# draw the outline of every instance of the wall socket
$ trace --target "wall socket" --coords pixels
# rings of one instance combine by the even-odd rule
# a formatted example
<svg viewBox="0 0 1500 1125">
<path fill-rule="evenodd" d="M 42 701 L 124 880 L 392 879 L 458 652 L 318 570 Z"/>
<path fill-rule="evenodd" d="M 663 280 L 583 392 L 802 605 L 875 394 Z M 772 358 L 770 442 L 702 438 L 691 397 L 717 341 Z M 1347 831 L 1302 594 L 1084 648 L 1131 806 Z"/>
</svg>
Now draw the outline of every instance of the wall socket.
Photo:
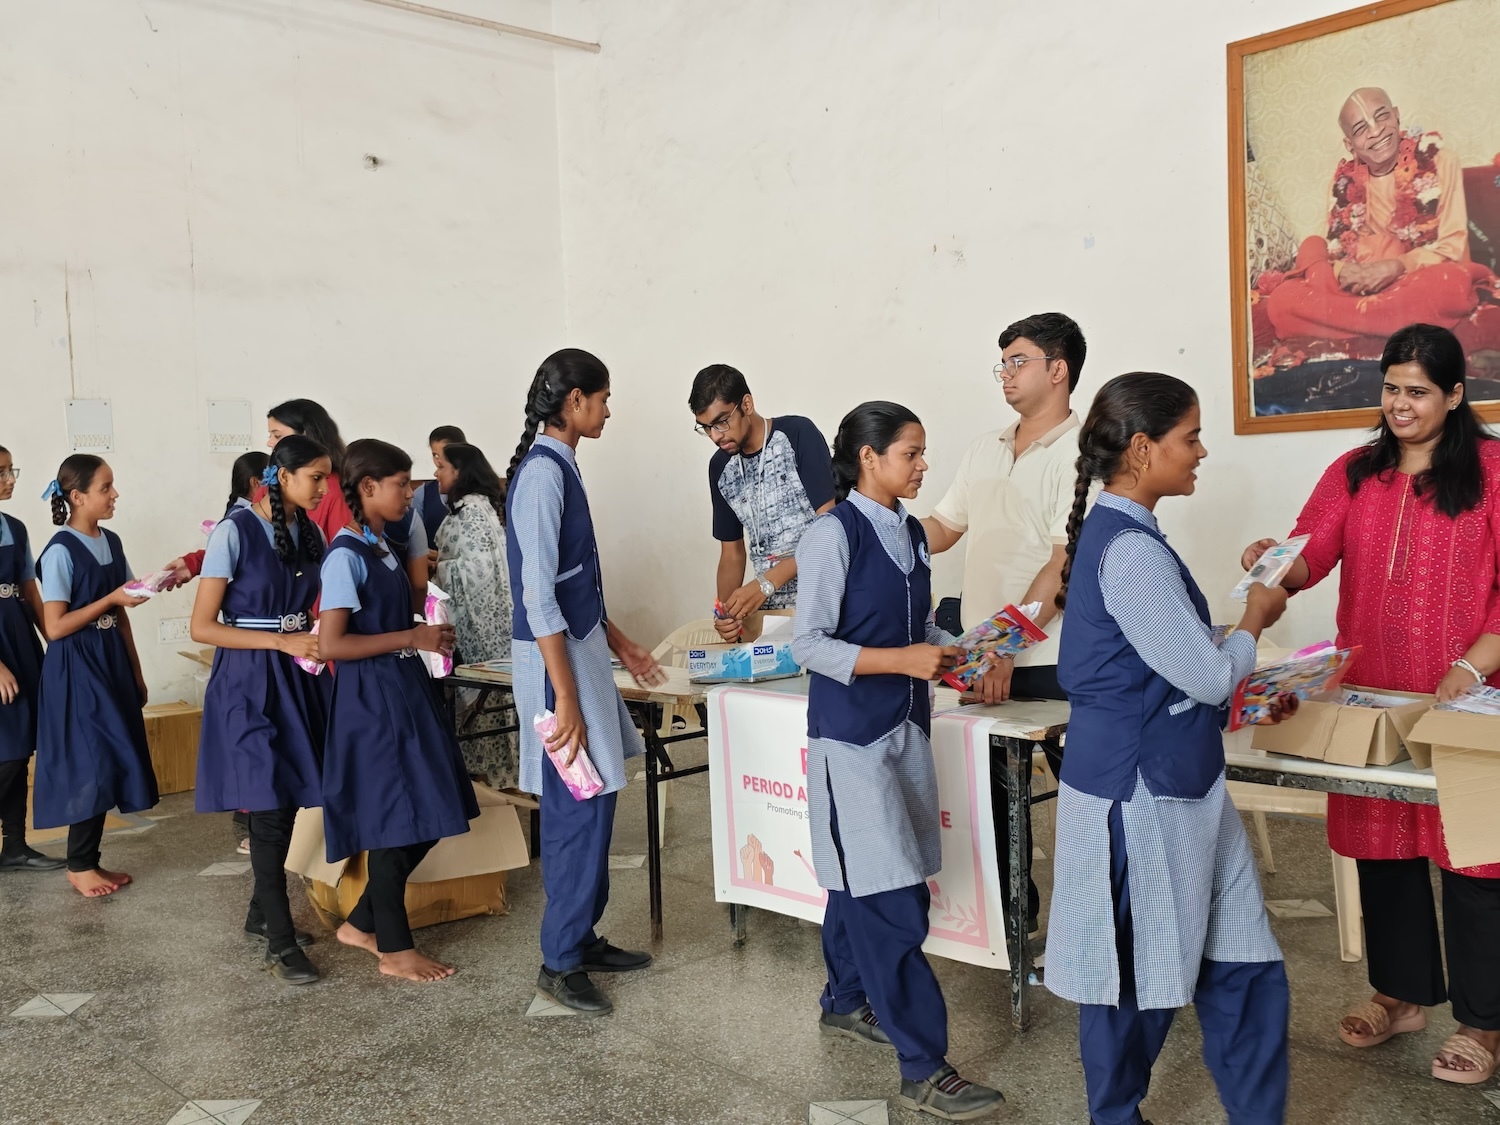
<svg viewBox="0 0 1500 1125">
<path fill-rule="evenodd" d="M 177 617 L 163 619 L 158 624 L 158 630 L 159 644 L 169 644 L 187 642 L 191 640 L 190 631 L 191 617 Z"/>
</svg>

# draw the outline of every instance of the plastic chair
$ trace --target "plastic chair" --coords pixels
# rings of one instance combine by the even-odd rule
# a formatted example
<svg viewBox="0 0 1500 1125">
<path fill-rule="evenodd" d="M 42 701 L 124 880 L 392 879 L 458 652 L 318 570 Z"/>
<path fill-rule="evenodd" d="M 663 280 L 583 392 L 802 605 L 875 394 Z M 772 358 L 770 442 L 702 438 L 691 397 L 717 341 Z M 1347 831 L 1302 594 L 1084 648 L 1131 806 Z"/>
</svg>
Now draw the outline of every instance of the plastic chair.
<svg viewBox="0 0 1500 1125">
<path fill-rule="evenodd" d="M 722 642 L 711 619 L 701 619 L 686 624 L 675 630 L 654 649 L 652 655 L 664 667 L 687 668 L 689 649 Z M 689 730 L 702 728 L 696 709 L 689 705 L 674 705 L 663 708 L 661 725 L 657 733 L 665 738 L 674 732 L 674 720 L 681 718 Z M 666 847 L 666 812 L 670 805 L 673 786 L 665 785 L 658 789 L 661 815 L 658 821 L 659 846 Z"/>
</svg>

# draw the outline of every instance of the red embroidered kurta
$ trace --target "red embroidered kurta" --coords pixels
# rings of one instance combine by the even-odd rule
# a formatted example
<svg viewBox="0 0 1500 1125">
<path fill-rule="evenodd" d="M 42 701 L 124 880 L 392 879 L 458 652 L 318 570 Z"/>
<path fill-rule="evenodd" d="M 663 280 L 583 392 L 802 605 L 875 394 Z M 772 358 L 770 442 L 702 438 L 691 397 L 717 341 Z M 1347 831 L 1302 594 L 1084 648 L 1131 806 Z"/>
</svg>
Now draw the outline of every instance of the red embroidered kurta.
<svg viewBox="0 0 1500 1125">
<path fill-rule="evenodd" d="M 1482 504 L 1452 521 L 1413 493 L 1410 476 L 1395 472 L 1389 480 L 1367 479 L 1352 498 L 1347 485 L 1346 464 L 1356 451 L 1343 455 L 1325 472 L 1300 515 L 1293 534 L 1312 536 L 1303 554 L 1309 568 L 1311 587 L 1342 562 L 1337 618 L 1339 646 L 1360 645 L 1362 650 L 1346 680 L 1359 686 L 1431 693 L 1457 660 L 1485 633 L 1500 634 L 1500 441 L 1480 444 L 1485 486 Z M 1330 794 L 1328 802 L 1329 845 L 1341 855 L 1366 859 L 1430 858 L 1444 868 L 1486 878 L 1500 878 L 1500 864 L 1454 869 L 1444 840 L 1438 807 Z M 1500 673 L 1488 682 L 1500 684 Z"/>
</svg>

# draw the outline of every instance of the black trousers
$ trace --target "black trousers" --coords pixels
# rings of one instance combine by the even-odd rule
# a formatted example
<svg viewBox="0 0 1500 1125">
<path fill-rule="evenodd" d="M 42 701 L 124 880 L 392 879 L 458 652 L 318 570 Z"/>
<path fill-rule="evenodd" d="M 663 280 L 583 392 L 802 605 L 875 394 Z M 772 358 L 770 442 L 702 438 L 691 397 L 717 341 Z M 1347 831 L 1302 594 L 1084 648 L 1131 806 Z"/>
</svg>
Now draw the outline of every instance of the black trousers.
<svg viewBox="0 0 1500 1125">
<path fill-rule="evenodd" d="M 26 825 L 27 777 L 29 759 L 0 762 L 0 833 L 3 837 L 3 851 L 8 852 L 20 851 L 26 844 Z"/>
<path fill-rule="evenodd" d="M 1008 888 L 1010 875 L 1009 830 L 1009 809 L 1003 761 L 992 765 L 991 776 L 992 798 L 996 827 L 999 834 L 998 863 L 1002 888 Z M 1015 667 L 1010 690 L 1014 698 L 1063 700 L 1067 698 L 1059 685 L 1056 666 Z M 1034 922 L 1038 921 L 1039 895 L 1034 879 L 1028 886 L 1029 915 Z M 1054 775 L 1060 776 L 1062 757 L 1060 750 L 1045 746 L 1044 752 Z"/>
<path fill-rule="evenodd" d="M 1462 1024 L 1484 1031 L 1500 1031 L 1500 879 L 1478 878 L 1441 870 L 1444 943 L 1447 955 L 1447 986 L 1427 858 L 1401 860 L 1357 860 L 1364 916 L 1370 984 L 1376 991 L 1408 1003 L 1434 1007 L 1451 998 L 1454 1016 Z"/>
<path fill-rule="evenodd" d="M 285 865 L 297 810 L 292 808 L 247 813 L 247 827 L 250 843 L 250 857 L 254 883 L 246 923 L 247 928 L 256 929 L 263 921 L 266 927 L 269 953 L 282 953 L 296 946 L 295 933 L 287 891 Z"/>
<path fill-rule="evenodd" d="M 400 847 L 371 849 L 367 854 L 367 886 L 348 919 L 348 923 L 364 933 L 375 933 L 379 953 L 394 953 L 412 949 L 414 945 L 405 905 L 405 888 L 410 874 L 437 842 L 429 841 Z"/>
<path fill-rule="evenodd" d="M 67 851 L 67 868 L 69 872 L 79 873 L 96 870 L 100 865 L 101 857 L 100 849 L 106 814 L 100 814 L 94 818 L 71 825 L 69 829 Z"/>
</svg>

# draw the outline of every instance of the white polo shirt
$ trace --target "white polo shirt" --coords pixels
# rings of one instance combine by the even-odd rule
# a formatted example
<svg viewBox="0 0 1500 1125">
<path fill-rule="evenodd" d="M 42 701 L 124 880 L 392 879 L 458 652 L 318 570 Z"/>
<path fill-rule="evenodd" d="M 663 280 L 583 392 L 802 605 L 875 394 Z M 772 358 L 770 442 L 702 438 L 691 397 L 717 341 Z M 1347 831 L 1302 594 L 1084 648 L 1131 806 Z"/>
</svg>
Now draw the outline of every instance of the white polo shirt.
<svg viewBox="0 0 1500 1125">
<path fill-rule="evenodd" d="M 947 494 L 932 513 L 948 529 L 965 534 L 965 557 L 962 596 L 962 622 L 966 629 L 1008 604 L 1019 605 L 1036 577 L 1049 563 L 1054 545 L 1066 544 L 1066 527 L 1074 499 L 1080 418 L 1072 412 L 1066 420 L 1027 447 L 1018 459 L 1014 453 L 1019 420 L 1005 430 L 982 435 L 967 448 Z M 1017 666 L 1056 665 L 1062 621 L 1061 614 L 1047 623 L 1048 640 L 1023 652 L 1017 659 Z"/>
</svg>

